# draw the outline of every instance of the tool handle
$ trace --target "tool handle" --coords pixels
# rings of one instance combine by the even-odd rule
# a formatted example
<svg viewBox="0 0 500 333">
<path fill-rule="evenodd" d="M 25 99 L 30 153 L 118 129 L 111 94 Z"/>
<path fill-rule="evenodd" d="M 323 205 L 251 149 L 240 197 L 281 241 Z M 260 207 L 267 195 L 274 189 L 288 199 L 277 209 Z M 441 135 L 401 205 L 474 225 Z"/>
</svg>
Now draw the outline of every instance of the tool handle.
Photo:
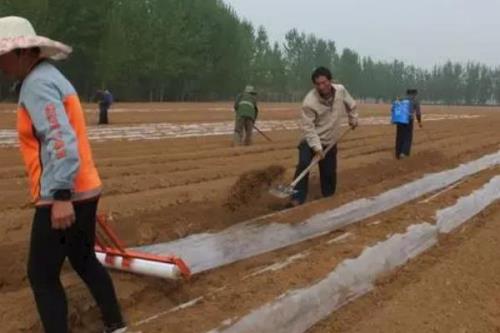
<svg viewBox="0 0 500 333">
<path fill-rule="evenodd" d="M 320 162 L 319 158 L 315 157 L 307 168 L 290 184 L 290 187 L 294 187 L 309 173 L 312 168 Z M 326 154 L 336 145 L 343 140 L 343 138 L 353 129 L 348 129 L 342 134 L 340 138 L 333 143 L 328 146 L 324 151 L 324 154 Z"/>
<path fill-rule="evenodd" d="M 253 126 L 255 130 L 257 130 L 259 134 L 261 134 L 267 141 L 272 142 L 273 142 L 272 139 L 271 139 L 262 131 L 254 124 Z"/>
<path fill-rule="evenodd" d="M 291 189 L 292 188 L 293 188 L 305 177 L 316 164 L 320 161 L 318 158 L 314 158 L 313 160 L 307 168 L 290 184 Z"/>
</svg>

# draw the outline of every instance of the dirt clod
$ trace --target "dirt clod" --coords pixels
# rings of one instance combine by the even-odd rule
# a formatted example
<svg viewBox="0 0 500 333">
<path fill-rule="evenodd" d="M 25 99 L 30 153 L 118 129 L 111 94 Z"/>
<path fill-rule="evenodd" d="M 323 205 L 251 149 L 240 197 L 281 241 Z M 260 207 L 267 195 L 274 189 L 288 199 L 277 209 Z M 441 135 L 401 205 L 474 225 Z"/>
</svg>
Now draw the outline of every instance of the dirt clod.
<svg viewBox="0 0 500 333">
<path fill-rule="evenodd" d="M 146 223 L 144 223 L 139 227 L 138 232 L 139 245 L 147 245 L 151 244 L 157 239 L 158 233 L 158 232 L 153 225 Z"/>
<path fill-rule="evenodd" d="M 272 165 L 264 169 L 258 170 L 253 170 L 242 174 L 231 188 L 226 202 L 224 206 L 231 211 L 238 209 L 239 207 L 248 205 L 254 202 L 260 198 L 264 192 L 268 190 L 271 185 L 282 179 L 286 170 L 283 166 L 277 165 Z"/>
</svg>

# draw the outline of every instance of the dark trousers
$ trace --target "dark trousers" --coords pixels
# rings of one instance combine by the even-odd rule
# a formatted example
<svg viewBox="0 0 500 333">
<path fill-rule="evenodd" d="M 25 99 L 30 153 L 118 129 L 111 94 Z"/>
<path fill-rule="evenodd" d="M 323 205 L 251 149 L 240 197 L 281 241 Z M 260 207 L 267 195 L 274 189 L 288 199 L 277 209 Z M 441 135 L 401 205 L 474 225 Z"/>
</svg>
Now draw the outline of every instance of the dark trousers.
<svg viewBox="0 0 500 333">
<path fill-rule="evenodd" d="M 337 182 L 337 146 L 334 146 L 326 155 L 324 159 L 319 162 L 320 179 L 322 194 L 325 197 L 329 197 L 335 194 Z M 314 157 L 314 151 L 309 146 L 306 141 L 302 141 L 298 147 L 299 153 L 299 160 L 295 174 L 295 178 L 299 176 L 299 174 L 309 166 Z M 308 192 L 309 174 L 307 174 L 297 185 L 295 188 L 296 192 L 292 197 L 293 200 L 301 204 L 302 204 L 306 201 Z"/>
<path fill-rule="evenodd" d="M 234 143 L 238 145 L 252 145 L 253 130 L 255 119 L 248 117 L 243 117 L 237 116 L 235 122 L 235 126 Z"/>
<path fill-rule="evenodd" d="M 396 144 L 395 150 L 396 158 L 399 158 L 401 154 L 408 156 L 410 156 L 413 138 L 413 121 L 410 121 L 410 123 L 406 125 L 399 124 L 397 125 Z"/>
<path fill-rule="evenodd" d="M 96 215 L 98 199 L 89 202 L 74 204 L 76 219 L 75 223 L 68 229 L 63 231 L 52 229 L 51 224 L 51 207 L 36 208 L 32 229 L 28 268 L 28 276 L 34 295 L 37 307 L 44 329 L 46 333 L 68 333 L 67 316 L 67 301 L 60 277 L 61 268 L 67 257 L 74 269 L 87 286 L 99 307 L 106 327 L 110 330 L 120 328 L 125 326 L 117 300 L 113 284 L 109 274 L 96 258 L 94 250 L 96 221 Z"/>
<path fill-rule="evenodd" d="M 108 118 L 108 112 L 110 105 L 106 103 L 100 103 L 99 106 L 99 124 L 107 124 L 109 123 Z"/>
</svg>

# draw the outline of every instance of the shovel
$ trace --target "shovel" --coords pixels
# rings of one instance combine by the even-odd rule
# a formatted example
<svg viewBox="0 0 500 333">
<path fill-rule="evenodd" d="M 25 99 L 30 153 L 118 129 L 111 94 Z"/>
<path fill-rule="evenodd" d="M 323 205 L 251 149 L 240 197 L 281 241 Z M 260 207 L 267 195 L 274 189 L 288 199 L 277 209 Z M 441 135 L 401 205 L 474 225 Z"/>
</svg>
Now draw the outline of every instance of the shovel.
<svg viewBox="0 0 500 333">
<path fill-rule="evenodd" d="M 281 199 L 285 199 L 291 196 L 297 192 L 294 188 L 310 171 L 312 168 L 320 162 L 320 158 L 315 157 L 307 168 L 289 185 L 278 185 L 277 187 L 269 189 L 269 193 Z M 329 145 L 324 151 L 325 156 L 336 144 L 341 142 L 344 137 L 352 130 L 348 128 L 341 136 L 337 141 Z"/>
</svg>

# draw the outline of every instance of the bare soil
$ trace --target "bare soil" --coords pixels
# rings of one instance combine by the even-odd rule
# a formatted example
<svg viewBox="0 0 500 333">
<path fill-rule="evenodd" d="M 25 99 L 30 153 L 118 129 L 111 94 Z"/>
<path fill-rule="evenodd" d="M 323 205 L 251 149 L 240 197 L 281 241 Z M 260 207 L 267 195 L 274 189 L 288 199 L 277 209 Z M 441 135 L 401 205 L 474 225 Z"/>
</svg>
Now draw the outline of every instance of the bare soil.
<svg viewBox="0 0 500 333">
<path fill-rule="evenodd" d="M 296 209 L 283 211 L 287 203 L 268 194 L 266 190 L 276 182 L 290 182 L 293 177 L 300 131 L 277 131 L 270 133 L 275 141 L 270 143 L 259 137 L 252 147 L 231 147 L 231 136 L 213 136 L 131 142 L 119 141 L 93 142 L 94 156 L 106 188 L 100 209 L 110 215 L 118 232 L 130 246 L 169 241 L 197 233 L 218 231 L 237 223 L 275 212 L 283 212 L 269 219 L 275 222 L 294 223 L 352 200 L 377 194 L 432 172 L 443 170 L 497 151 L 500 147 L 500 108 L 442 107 L 424 107 L 425 114 L 460 114 L 481 115 L 474 119 L 446 120 L 426 123 L 424 129 L 416 129 L 413 155 L 409 160 L 397 161 L 393 158 L 394 127 L 387 125 L 361 127 L 352 133 L 339 146 L 339 188 L 334 198 L 321 199 L 316 169 L 312 172 L 310 197 L 307 204 Z M 496 168 L 477 175 L 426 204 L 414 202 L 355 226 L 275 252 L 253 258 L 194 277 L 192 281 L 175 283 L 120 273 L 112 273 L 119 296 L 129 322 L 145 332 L 204 332 L 217 326 L 221 321 L 242 315 L 290 289 L 309 285 L 325 276 L 343 259 L 358 255 L 364 247 L 421 220 L 431 220 L 435 210 L 453 203 L 458 197 L 471 192 L 500 171 Z M 320 324 L 314 332 L 368 332 L 370 327 L 381 328 L 370 332 L 462 332 L 459 323 L 473 322 L 466 332 L 489 332 L 500 315 L 493 296 L 480 302 L 486 290 L 496 291 L 494 256 L 499 224 L 497 204 L 476 224 L 448 244 L 450 252 L 440 249 L 395 277 L 382 283 L 378 291 L 341 311 L 339 316 Z M 0 321 L 3 326 L 2 332 L 41 332 L 25 271 L 27 249 L 33 211 L 29 201 L 24 170 L 17 148 L 0 148 L 0 285 Z M 133 124 L 161 122 L 195 123 L 232 120 L 231 103 L 166 104 L 117 104 L 112 124 Z M 70 302 L 70 319 L 74 332 L 102 332 L 97 310 L 87 291 L 69 268 L 64 268 L 63 279 Z M 297 118 L 299 107 L 294 104 L 263 104 L 263 118 L 269 120 L 288 120 Z M 305 253 L 305 257 L 282 269 L 248 277 L 253 273 L 298 253 Z M 0 110 L 0 128 L 13 128 L 15 116 L 10 105 L 1 105 Z M 388 106 L 377 105 L 361 105 L 362 116 L 387 115 Z M 202 296 L 196 305 L 149 320 L 144 320 Z M 455 299 L 465 302 L 450 308 L 450 318 L 443 316 L 441 325 L 432 311 L 441 311 Z M 449 278 L 452 287 L 438 291 L 443 281 L 436 277 L 447 269 L 451 272 Z M 329 241 L 347 232 L 354 236 L 338 243 Z M 484 325 L 485 315 L 472 316 L 487 308 L 489 321 Z M 88 105 L 89 123 L 93 121 L 93 105 Z M 429 326 L 420 326 L 425 316 L 429 316 Z M 429 291 L 440 292 L 433 299 Z M 454 318 L 463 318 L 451 327 Z M 465 316 L 465 306 L 473 312 Z M 413 325 L 404 323 L 411 316 Z M 480 291 L 478 281 L 486 284 Z M 472 294 L 476 301 L 465 299 Z M 487 261 L 491 266 L 480 269 Z M 412 308 L 409 300 L 416 300 Z"/>
</svg>

